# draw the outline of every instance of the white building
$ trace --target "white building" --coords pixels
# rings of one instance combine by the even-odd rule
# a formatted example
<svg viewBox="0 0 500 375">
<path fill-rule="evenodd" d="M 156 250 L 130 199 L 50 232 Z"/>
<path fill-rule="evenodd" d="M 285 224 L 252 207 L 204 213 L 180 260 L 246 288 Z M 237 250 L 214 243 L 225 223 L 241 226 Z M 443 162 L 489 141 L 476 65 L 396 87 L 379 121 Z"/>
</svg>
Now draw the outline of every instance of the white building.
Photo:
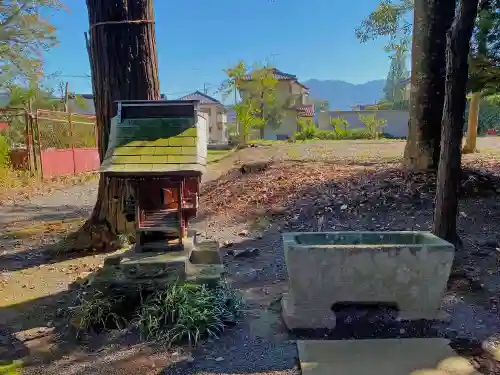
<svg viewBox="0 0 500 375">
<path fill-rule="evenodd" d="M 210 96 L 199 91 L 194 92 L 179 99 L 180 100 L 195 100 L 199 101 L 199 106 L 200 110 L 208 114 L 208 118 L 207 137 L 210 143 L 227 143 L 229 136 L 227 126 L 227 110 L 221 102 Z"/>
</svg>

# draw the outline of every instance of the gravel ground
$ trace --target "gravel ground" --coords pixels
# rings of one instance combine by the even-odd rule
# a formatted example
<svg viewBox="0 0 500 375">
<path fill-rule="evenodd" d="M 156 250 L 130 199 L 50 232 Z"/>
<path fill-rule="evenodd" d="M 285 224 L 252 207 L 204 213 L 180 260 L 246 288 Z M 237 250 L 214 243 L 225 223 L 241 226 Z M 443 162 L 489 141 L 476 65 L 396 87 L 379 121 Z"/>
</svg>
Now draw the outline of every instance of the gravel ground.
<svg viewBox="0 0 500 375">
<path fill-rule="evenodd" d="M 102 374 L 155 375 L 229 375 L 235 374 L 286 375 L 299 374 L 295 338 L 285 330 L 279 314 L 279 299 L 286 288 L 286 274 L 280 237 L 281 230 L 317 230 L 317 222 L 310 217 L 317 217 L 318 208 L 330 208 L 321 212 L 324 230 L 345 228 L 382 229 L 390 225 L 392 229 L 427 229 L 432 216 L 431 205 L 425 198 L 416 203 L 410 213 L 408 209 L 409 200 L 399 198 L 393 206 L 380 213 L 380 205 L 363 204 L 363 209 L 350 211 L 356 204 L 349 201 L 349 210 L 342 211 L 338 202 L 321 202 L 319 206 L 314 202 L 315 192 L 300 193 L 287 217 L 267 223 L 262 229 L 252 230 L 252 223 L 237 222 L 230 218 L 213 216 L 209 221 L 201 221 L 194 226 L 207 237 L 230 243 L 229 250 L 259 249 L 258 255 L 248 258 L 238 258 L 225 253 L 224 262 L 228 271 L 228 281 L 244 295 L 247 305 L 242 322 L 224 333 L 220 339 L 206 342 L 190 354 L 168 350 L 155 350 L 153 354 L 141 347 L 137 349 L 124 349 L 123 343 L 115 347 L 100 347 L 97 351 L 77 351 L 46 365 L 30 366 L 24 374 L 67 375 Z M 500 317 L 498 313 L 498 298 L 487 291 L 500 285 L 494 268 L 497 263 L 479 242 L 500 231 L 497 219 L 491 227 L 486 221 L 498 216 L 496 197 L 463 202 L 461 209 L 467 215 L 460 218 L 461 235 L 475 236 L 470 252 L 476 265 L 481 263 L 481 270 L 491 271 L 489 285 L 483 293 L 470 293 L 470 279 L 462 280 L 465 285 L 450 289 L 444 301 L 444 306 L 453 318 L 449 325 L 437 327 L 441 336 L 482 340 L 500 334 Z M 291 145 L 283 144 L 240 151 L 211 167 L 203 182 L 216 179 L 235 165 L 250 161 L 299 159 L 304 160 L 325 158 L 332 161 L 349 163 L 361 155 L 368 164 L 390 159 L 402 151 L 405 143 L 396 141 L 376 142 L 346 142 L 339 148 L 335 142 Z M 95 199 L 96 182 L 55 192 L 49 197 L 35 198 L 26 203 L 6 207 L 8 219 L 0 218 L 0 226 L 20 221 L 46 220 L 63 216 L 80 215 L 89 211 Z M 335 184 L 334 189 L 349 192 L 353 185 Z M 479 146 L 484 150 L 494 144 L 489 141 Z M 483 218 L 485 206 L 493 211 Z M 250 230 L 248 234 L 240 235 L 243 229 Z M 479 268 L 474 266 L 472 274 Z M 272 187 L 272 181 L 265 186 Z"/>
</svg>

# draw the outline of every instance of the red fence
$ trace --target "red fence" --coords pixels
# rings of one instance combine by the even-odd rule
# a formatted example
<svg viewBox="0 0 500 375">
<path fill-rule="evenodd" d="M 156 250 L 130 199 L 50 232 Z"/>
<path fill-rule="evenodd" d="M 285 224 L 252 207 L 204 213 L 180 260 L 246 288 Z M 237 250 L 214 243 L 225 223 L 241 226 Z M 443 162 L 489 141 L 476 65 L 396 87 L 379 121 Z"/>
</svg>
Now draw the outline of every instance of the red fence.
<svg viewBox="0 0 500 375">
<path fill-rule="evenodd" d="M 40 159 L 40 167 L 42 178 L 50 178 L 58 176 L 70 175 L 85 172 L 94 171 L 98 169 L 100 164 L 97 146 L 97 134 L 95 121 L 95 117 L 86 115 L 82 115 L 56 111 L 38 110 L 35 117 L 36 121 L 36 141 Z"/>
<path fill-rule="evenodd" d="M 60 176 L 69 175 L 98 170 L 100 163 L 97 148 L 78 149 L 74 148 L 72 149 L 50 149 L 42 150 L 40 153 L 42 168 L 42 174 L 43 178 L 50 178 Z"/>
</svg>

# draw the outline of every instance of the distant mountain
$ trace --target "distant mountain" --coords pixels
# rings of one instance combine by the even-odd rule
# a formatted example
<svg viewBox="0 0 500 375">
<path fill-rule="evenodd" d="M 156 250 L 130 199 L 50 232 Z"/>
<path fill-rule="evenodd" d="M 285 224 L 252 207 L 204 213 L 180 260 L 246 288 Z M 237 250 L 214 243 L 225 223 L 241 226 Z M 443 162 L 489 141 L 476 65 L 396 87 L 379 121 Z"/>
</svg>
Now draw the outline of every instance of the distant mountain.
<svg viewBox="0 0 500 375">
<path fill-rule="evenodd" d="M 313 99 L 320 100 L 328 100 L 330 110 L 350 110 L 352 105 L 361 104 L 374 104 L 380 100 L 383 96 L 383 88 L 385 84 L 385 80 L 375 80 L 360 84 L 354 84 L 338 80 L 321 80 L 312 79 L 302 83 L 309 88 L 310 95 Z"/>
</svg>

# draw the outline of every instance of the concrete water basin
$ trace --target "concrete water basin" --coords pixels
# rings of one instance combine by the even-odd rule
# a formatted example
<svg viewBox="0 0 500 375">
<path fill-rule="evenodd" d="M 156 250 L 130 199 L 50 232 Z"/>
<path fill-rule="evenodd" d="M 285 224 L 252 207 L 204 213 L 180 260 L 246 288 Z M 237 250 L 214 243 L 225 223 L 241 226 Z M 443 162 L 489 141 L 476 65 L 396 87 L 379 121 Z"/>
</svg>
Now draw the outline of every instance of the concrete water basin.
<svg viewBox="0 0 500 375">
<path fill-rule="evenodd" d="M 284 321 L 290 329 L 308 329 L 335 328 L 335 315 L 333 311 L 339 305 L 351 304 L 368 305 L 394 305 L 401 320 L 437 319 L 441 316 L 440 311 L 441 300 L 446 288 L 454 257 L 454 246 L 428 232 L 329 232 L 289 233 L 283 234 L 284 250 L 289 279 L 289 292 L 282 299 Z"/>
</svg>

